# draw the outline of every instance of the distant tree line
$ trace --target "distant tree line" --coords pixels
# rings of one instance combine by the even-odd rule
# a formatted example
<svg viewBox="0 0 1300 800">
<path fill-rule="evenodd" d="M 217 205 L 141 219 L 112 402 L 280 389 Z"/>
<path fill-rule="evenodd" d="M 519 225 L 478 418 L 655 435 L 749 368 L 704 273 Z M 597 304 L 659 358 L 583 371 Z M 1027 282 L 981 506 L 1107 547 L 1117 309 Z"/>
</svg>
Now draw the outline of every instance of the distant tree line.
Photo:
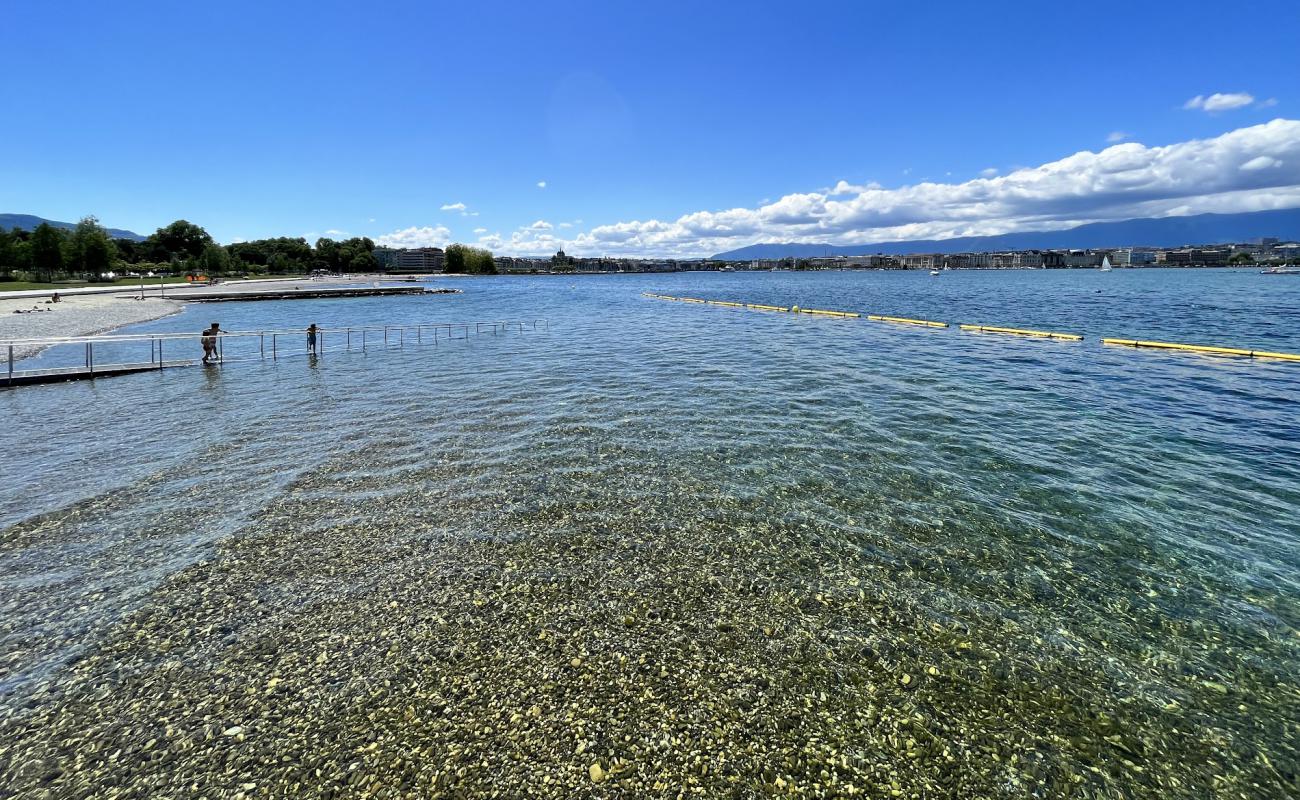
<svg viewBox="0 0 1300 800">
<path fill-rule="evenodd" d="M 312 245 L 303 238 L 276 238 L 220 245 L 201 227 L 182 219 L 159 229 L 142 241 L 112 238 L 94 216 L 84 218 L 70 231 L 43 223 L 33 230 L 0 230 L 0 280 L 32 280 L 42 282 L 69 279 L 104 280 L 111 274 L 155 272 L 173 275 L 220 276 L 258 274 L 304 274 L 317 270 L 332 272 L 378 272 L 374 241 L 361 236 L 339 241 L 321 237 Z M 491 252 L 454 244 L 445 251 L 447 272 L 484 273 L 496 272 Z"/>
</svg>

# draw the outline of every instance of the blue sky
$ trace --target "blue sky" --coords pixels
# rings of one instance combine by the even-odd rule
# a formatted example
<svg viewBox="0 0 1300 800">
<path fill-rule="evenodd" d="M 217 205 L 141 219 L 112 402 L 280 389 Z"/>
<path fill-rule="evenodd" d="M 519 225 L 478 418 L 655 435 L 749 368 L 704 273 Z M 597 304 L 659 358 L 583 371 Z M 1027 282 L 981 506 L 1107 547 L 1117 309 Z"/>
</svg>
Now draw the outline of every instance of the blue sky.
<svg viewBox="0 0 1300 800">
<path fill-rule="evenodd" d="M 146 233 L 181 216 L 203 225 L 222 242 L 278 235 L 363 235 L 394 243 L 482 242 L 501 253 L 549 252 L 558 246 L 591 254 L 701 255 L 760 240 L 858 242 L 1047 227 L 1125 216 L 1300 206 L 1300 122 L 1300 54 L 1295 6 L 1287 2 L 1083 3 L 634 3 L 224 2 L 219 4 L 145 3 L 11 3 L 0 36 L 0 67 L 7 79 L 0 131 L 0 210 L 68 220 L 95 213 L 105 224 Z M 1121 139 L 1119 152 L 1071 163 L 1076 152 L 1100 153 Z"/>
</svg>

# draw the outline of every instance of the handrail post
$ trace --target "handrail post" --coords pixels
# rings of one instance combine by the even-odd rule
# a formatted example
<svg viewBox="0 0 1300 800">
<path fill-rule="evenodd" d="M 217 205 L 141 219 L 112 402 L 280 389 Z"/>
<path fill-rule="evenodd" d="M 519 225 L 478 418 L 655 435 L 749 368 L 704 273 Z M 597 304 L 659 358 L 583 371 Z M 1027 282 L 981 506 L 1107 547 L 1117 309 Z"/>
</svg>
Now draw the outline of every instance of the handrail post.
<svg viewBox="0 0 1300 800">
<path fill-rule="evenodd" d="M 404 347 L 404 336 L 405 326 L 399 329 L 399 349 Z"/>
<path fill-rule="evenodd" d="M 14 346 L 10 343 L 8 346 L 8 383 L 12 386 L 14 367 Z"/>
<path fill-rule="evenodd" d="M 264 331 L 259 334 L 259 350 L 261 358 L 264 360 L 265 356 L 264 347 Z"/>
<path fill-rule="evenodd" d="M 273 361 L 278 360 L 278 351 L 277 346 L 278 334 L 273 333 L 272 349 L 273 357 Z"/>
<path fill-rule="evenodd" d="M 94 373 L 94 368 L 93 341 L 87 343 L 88 359 L 88 366 L 90 375 L 93 377 Z"/>
<path fill-rule="evenodd" d="M 351 328 L 349 327 L 346 332 L 346 350 L 350 351 L 351 335 Z"/>
<path fill-rule="evenodd" d="M 416 329 L 417 327 L 417 344 L 422 344 L 422 334 L 421 325 L 417 324 Z"/>
<path fill-rule="evenodd" d="M 325 331 L 321 329 L 320 334 L 320 353 L 324 354 L 323 353 L 325 349 Z"/>
<path fill-rule="evenodd" d="M 387 350 L 388 344 L 388 327 L 386 324 L 384 327 L 384 345 Z"/>
<path fill-rule="evenodd" d="M 158 343 L 158 360 L 159 370 L 161 371 L 164 365 L 163 354 L 163 340 L 159 338 Z"/>
<path fill-rule="evenodd" d="M 367 330 L 366 328 L 363 328 L 363 341 L 362 345 L 363 353 L 366 352 Z"/>
</svg>

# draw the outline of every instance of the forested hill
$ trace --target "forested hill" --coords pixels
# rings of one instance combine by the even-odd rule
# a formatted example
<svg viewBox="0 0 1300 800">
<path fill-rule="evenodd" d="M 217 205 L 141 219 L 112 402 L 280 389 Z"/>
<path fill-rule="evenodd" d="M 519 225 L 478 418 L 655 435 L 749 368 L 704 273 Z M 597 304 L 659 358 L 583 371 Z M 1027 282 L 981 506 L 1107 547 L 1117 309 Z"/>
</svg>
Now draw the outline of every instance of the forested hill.
<svg viewBox="0 0 1300 800">
<path fill-rule="evenodd" d="M 982 252 L 1042 249 L 1078 249 L 1132 246 L 1173 247 L 1185 245 L 1246 242 L 1264 237 L 1277 237 L 1283 240 L 1300 240 L 1300 208 L 1231 214 L 1209 214 L 1175 217 L 1136 219 L 1114 222 L 1092 223 L 1068 229 L 934 240 L 876 242 L 857 245 L 833 245 L 809 243 L 761 243 L 714 255 L 715 259 L 732 260 L 843 255 Z"/>
<path fill-rule="evenodd" d="M 50 226 L 66 230 L 73 230 L 77 223 L 48 220 L 34 215 L 6 213 L 0 213 L 0 230 L 10 230 L 14 228 L 28 231 L 32 231 L 42 223 L 48 223 Z M 123 239 L 133 241 L 144 241 L 146 237 L 128 230 L 112 228 L 107 228 L 108 235 L 115 239 Z"/>
</svg>

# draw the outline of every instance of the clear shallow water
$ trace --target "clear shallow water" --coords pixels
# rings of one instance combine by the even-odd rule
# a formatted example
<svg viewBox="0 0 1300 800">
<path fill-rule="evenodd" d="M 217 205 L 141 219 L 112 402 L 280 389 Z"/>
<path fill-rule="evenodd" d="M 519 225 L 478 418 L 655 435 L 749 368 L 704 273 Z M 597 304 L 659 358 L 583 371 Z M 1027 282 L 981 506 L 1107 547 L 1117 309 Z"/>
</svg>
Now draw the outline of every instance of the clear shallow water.
<svg viewBox="0 0 1300 800">
<path fill-rule="evenodd" d="M 551 329 L 421 347 L 184 370 L 0 393 L 6 458 L 0 464 L 4 726 L 18 753 L 64 762 L 67 737 L 86 730 L 131 752 L 143 744 L 74 701 L 110 688 L 132 715 L 167 705 L 155 686 L 169 682 L 190 698 L 268 682 L 264 669 L 329 691 L 330 708 L 365 709 L 381 755 L 401 743 L 445 762 L 447 745 L 474 731 L 485 760 L 520 786 L 589 789 L 588 763 L 633 765 L 601 788 L 630 794 L 653 791 L 653 781 L 766 794 L 779 778 L 795 785 L 958 796 L 1288 796 L 1296 791 L 1300 656 L 1300 369 L 1295 364 L 1189 356 L 667 303 L 640 297 L 642 291 L 1078 332 L 1300 352 L 1300 282 L 1239 271 L 1133 272 L 710 274 L 460 280 L 465 295 L 205 305 L 131 330 L 198 331 L 213 319 L 229 330 L 546 317 Z M 437 700 L 449 727 L 423 739 L 357 687 L 376 677 L 422 687 L 474 676 L 512 731 L 511 703 L 546 708 L 525 746 L 535 771 L 514 773 L 506 735 L 480 734 L 487 712 L 469 701 Z M 262 714 L 266 739 L 330 770 L 348 761 L 340 736 L 323 743 L 300 730 L 329 716 L 311 704 L 216 715 L 221 724 Z M 603 710 L 616 686 L 621 708 L 591 715 L 577 754 L 571 731 L 545 728 L 555 698 Z M 331 636 L 349 638 L 334 659 L 293 670 L 278 662 Z M 95 787 L 114 766 L 68 763 L 51 785 Z M 672 676 L 619 672 L 621 655 L 673 661 Z M 431 777 L 417 769 L 412 781 L 472 792 L 486 776 Z M 367 660 L 399 640 L 411 659 Z M 805 753 L 809 737 L 827 742 L 842 759 Z M 178 762 L 196 768 L 218 756 L 200 747 Z M 712 777 L 691 760 L 703 754 L 716 765 Z M 39 363 L 76 357 L 50 351 Z"/>
</svg>

